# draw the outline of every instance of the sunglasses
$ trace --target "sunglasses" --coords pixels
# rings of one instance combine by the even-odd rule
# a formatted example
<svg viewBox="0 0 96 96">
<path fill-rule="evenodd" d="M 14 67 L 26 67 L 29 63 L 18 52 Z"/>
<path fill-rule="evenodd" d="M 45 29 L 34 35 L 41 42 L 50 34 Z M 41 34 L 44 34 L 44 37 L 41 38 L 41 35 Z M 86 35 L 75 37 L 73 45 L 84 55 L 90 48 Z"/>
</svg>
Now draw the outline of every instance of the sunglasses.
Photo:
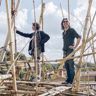
<svg viewBox="0 0 96 96">
<path fill-rule="evenodd" d="M 69 21 L 64 21 L 62 22 L 67 23 Z"/>
</svg>

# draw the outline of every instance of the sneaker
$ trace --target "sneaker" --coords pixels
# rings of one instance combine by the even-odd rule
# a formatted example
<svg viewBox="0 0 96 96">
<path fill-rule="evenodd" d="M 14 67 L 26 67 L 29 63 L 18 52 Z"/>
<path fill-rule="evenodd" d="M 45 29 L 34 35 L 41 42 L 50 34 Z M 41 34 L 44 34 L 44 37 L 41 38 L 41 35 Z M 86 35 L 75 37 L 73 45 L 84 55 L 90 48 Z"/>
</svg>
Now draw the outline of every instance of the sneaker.
<svg viewBox="0 0 96 96">
<path fill-rule="evenodd" d="M 37 82 L 40 82 L 41 81 L 41 77 L 39 76 L 37 76 Z"/>
<path fill-rule="evenodd" d="M 61 83 L 64 84 L 65 84 L 65 85 L 69 83 L 65 81 Z"/>
<path fill-rule="evenodd" d="M 69 83 L 65 85 L 68 87 L 72 87 L 72 85 L 73 84 Z"/>
</svg>

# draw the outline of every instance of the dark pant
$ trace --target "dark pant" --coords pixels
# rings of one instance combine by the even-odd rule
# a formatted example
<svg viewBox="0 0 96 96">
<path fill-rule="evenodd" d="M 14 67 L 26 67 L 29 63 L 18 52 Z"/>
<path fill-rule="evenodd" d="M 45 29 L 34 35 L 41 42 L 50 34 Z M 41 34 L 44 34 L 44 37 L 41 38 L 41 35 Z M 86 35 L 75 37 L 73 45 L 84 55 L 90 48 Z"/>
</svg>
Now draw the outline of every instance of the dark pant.
<svg viewBox="0 0 96 96">
<path fill-rule="evenodd" d="M 75 74 L 74 61 L 73 59 L 69 59 L 71 60 L 67 60 L 65 63 L 65 66 L 64 66 L 66 70 L 67 74 L 67 78 L 66 81 L 67 83 L 71 83 L 72 84 L 74 77 Z M 70 49 L 64 52 L 66 56 L 67 56 L 74 50 Z"/>
</svg>

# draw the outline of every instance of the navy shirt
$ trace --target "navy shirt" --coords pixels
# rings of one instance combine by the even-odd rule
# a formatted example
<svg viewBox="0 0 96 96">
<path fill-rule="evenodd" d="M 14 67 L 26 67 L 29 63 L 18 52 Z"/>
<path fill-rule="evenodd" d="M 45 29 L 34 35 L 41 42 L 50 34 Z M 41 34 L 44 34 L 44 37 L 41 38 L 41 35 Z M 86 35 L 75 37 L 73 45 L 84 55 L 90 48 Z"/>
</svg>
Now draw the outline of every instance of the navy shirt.
<svg viewBox="0 0 96 96">
<path fill-rule="evenodd" d="M 72 28 L 70 28 L 65 32 L 63 32 L 63 50 L 66 51 L 70 49 L 69 47 L 70 45 L 74 45 L 74 39 L 77 38 L 81 38 L 79 34 Z"/>
</svg>

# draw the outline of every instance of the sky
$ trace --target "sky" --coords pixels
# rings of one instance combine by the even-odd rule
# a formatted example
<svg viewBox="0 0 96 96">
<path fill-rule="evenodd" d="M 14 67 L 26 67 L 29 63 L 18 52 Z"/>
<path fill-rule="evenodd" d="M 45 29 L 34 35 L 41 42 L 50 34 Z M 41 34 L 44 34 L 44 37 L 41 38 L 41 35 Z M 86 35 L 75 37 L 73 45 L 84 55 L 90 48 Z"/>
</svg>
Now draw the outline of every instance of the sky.
<svg viewBox="0 0 96 96">
<path fill-rule="evenodd" d="M 60 26 L 62 18 L 63 18 L 62 15 L 60 7 L 60 3 L 61 3 L 64 15 L 64 17 L 68 17 L 68 10 L 67 12 L 68 7 L 67 4 L 68 6 L 67 0 L 44 0 L 45 4 L 44 19 L 44 32 L 50 35 L 50 39 L 45 45 L 45 53 L 44 53 L 48 60 L 49 59 L 55 59 L 62 58 L 63 54 L 62 49 L 63 45 L 62 34 L 61 26 Z M 18 11 L 16 17 L 16 25 L 17 29 L 23 32 L 27 33 L 31 33 L 32 31 L 32 22 L 34 22 L 33 5 L 33 0 L 21 0 Z M 88 4 L 88 0 L 69 0 L 70 2 L 70 13 L 71 11 L 70 19 L 70 23 L 71 27 L 72 27 L 82 36 L 83 31 L 83 27 L 85 18 L 87 12 Z M 5 7 L 5 0 L 2 0 L 2 3 L 0 7 L 0 47 L 4 46 L 5 38 L 6 40 L 7 30 L 8 30 L 7 27 L 6 10 Z M 19 36 L 21 35 L 16 35 L 17 45 L 17 50 L 20 51 L 28 40 L 30 39 Z M 37 23 L 39 21 L 40 13 L 41 4 L 41 0 L 34 0 L 35 2 L 35 7 L 36 19 Z M 91 16 L 93 16 L 93 15 L 96 10 L 96 0 L 93 0 L 93 2 L 91 10 Z M 23 52 L 27 56 L 29 57 L 28 52 L 28 47 L 27 45 Z M 94 21 L 93 27 L 93 31 L 96 32 L 96 18 Z M 9 5 L 10 7 L 10 0 L 8 0 Z"/>
</svg>

